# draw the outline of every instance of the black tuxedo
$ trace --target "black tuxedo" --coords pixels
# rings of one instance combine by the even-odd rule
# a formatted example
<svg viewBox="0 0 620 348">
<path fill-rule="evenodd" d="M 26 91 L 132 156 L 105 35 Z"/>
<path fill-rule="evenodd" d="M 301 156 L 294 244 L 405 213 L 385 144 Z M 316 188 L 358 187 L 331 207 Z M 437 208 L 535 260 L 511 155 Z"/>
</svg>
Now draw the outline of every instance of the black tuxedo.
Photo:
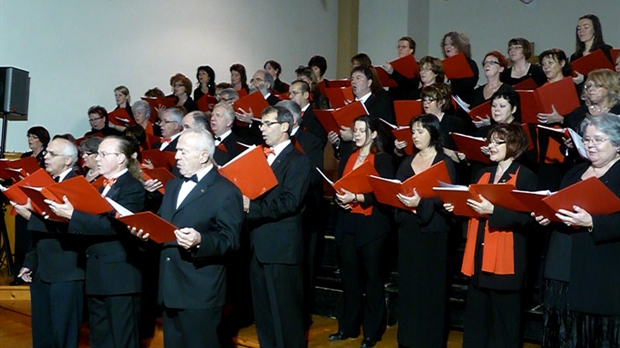
<svg viewBox="0 0 620 348">
<path fill-rule="evenodd" d="M 279 184 L 266 194 L 250 202 L 250 206 L 247 215 L 250 232 L 251 248 L 253 252 L 250 267 L 250 276 L 257 331 L 261 347 L 270 347 L 293 348 L 306 346 L 303 323 L 302 272 L 303 248 L 302 218 L 303 204 L 308 186 L 311 167 L 309 160 L 295 149 L 290 143 L 277 156 L 271 166 Z"/>
<path fill-rule="evenodd" d="M 139 267 L 140 255 L 136 239 L 129 234 L 125 225 L 114 219 L 113 213 L 98 215 L 89 214 L 75 210 L 69 224 L 68 233 L 89 236 L 90 244 L 86 249 L 86 266 L 85 289 L 90 318 L 90 341 L 92 346 L 101 347 L 139 347 L 138 324 L 138 317 L 140 309 L 140 298 L 142 279 Z M 106 196 L 133 212 L 138 212 L 144 209 L 145 193 L 141 183 L 127 171 L 119 177 L 107 193 Z M 101 193 L 106 188 L 102 186 Z M 126 323 L 121 326 L 116 323 Z"/>
<path fill-rule="evenodd" d="M 231 159 L 235 157 L 241 153 L 242 152 L 239 148 L 237 144 L 237 142 L 243 142 L 241 138 L 237 136 L 234 132 L 231 132 L 227 137 L 223 139 L 219 145 L 215 148 L 224 148 L 226 153 L 228 153 L 231 157 Z"/>
<path fill-rule="evenodd" d="M 315 115 L 312 108 L 312 104 L 303 112 L 300 123 L 303 128 L 308 132 L 316 136 L 321 142 L 321 148 L 324 149 L 327 142 L 327 133 L 321 124 L 320 124 Z"/>
<path fill-rule="evenodd" d="M 273 106 L 277 104 L 280 100 L 279 98 L 272 93 L 266 99 L 267 103 L 271 106 Z"/>
<path fill-rule="evenodd" d="M 67 223 L 52 222 L 33 212 L 26 228 L 33 233 L 33 248 L 27 253 L 23 266 L 35 272 L 30 288 L 31 296 L 31 310 L 33 347 L 48 347 L 52 344 L 59 347 L 78 347 L 83 310 L 84 292 L 84 272 L 85 262 L 82 251 L 83 247 L 83 241 L 67 235 Z M 75 173 L 70 171 L 64 179 L 75 177 Z"/>
<path fill-rule="evenodd" d="M 163 150 L 163 151 L 170 152 L 176 152 L 178 140 L 180 136 L 178 136 L 170 142 Z M 152 145 L 152 149 L 160 149 L 162 142 L 161 140 Z"/>
<path fill-rule="evenodd" d="M 213 159 L 217 165 L 223 165 L 225 164 L 233 158 L 230 154 L 216 147 L 214 151 Z M 179 176 L 180 178 L 180 173 L 176 174 L 178 178 Z"/>
<path fill-rule="evenodd" d="M 226 270 L 224 265 L 223 256 L 233 250 L 239 248 L 241 227 L 244 218 L 242 196 L 238 188 L 212 168 L 197 184 L 182 202 L 178 209 L 176 207 L 180 189 L 184 181 L 180 179 L 173 179 L 168 183 L 159 215 L 179 228 L 192 227 L 201 233 L 201 241 L 199 246 L 188 250 L 181 248 L 176 242 L 168 242 L 161 246 L 159 289 L 158 302 L 165 306 L 166 312 L 164 319 L 164 337 L 166 346 L 185 347 L 216 347 L 220 344 L 212 340 L 217 339 L 216 330 L 222 317 L 212 318 L 215 322 L 200 322 L 202 332 L 185 331 L 186 327 L 182 324 L 178 328 L 178 322 L 192 322 L 205 317 L 204 312 L 220 313 L 225 302 L 226 284 Z"/>
</svg>

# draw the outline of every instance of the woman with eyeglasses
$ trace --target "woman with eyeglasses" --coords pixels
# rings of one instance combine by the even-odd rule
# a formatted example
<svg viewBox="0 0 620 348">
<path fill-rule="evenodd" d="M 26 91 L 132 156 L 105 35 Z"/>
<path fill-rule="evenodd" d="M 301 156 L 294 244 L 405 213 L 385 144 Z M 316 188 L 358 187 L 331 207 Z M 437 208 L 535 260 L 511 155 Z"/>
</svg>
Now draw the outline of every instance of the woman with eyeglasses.
<svg viewBox="0 0 620 348">
<path fill-rule="evenodd" d="M 173 94 L 177 101 L 176 104 L 178 106 L 182 106 L 187 113 L 198 110 L 197 104 L 195 102 L 190 96 L 192 89 L 192 83 L 190 79 L 184 76 L 179 76 L 174 79 L 173 84 Z"/>
<path fill-rule="evenodd" d="M 103 138 L 97 137 L 88 137 L 81 142 L 79 146 L 80 153 L 84 163 L 84 177 L 90 182 L 95 181 L 99 176 L 98 165 L 97 167 L 96 157 L 99 145 L 102 142 Z"/>
<path fill-rule="evenodd" d="M 398 228 L 398 294 L 399 298 L 398 317 L 398 347 L 442 347 L 446 345 L 446 335 L 448 251 L 448 234 L 452 227 L 450 214 L 446 212 L 438 198 L 421 198 L 415 190 L 412 196 L 397 195 L 400 202 L 410 209 L 398 209 L 395 215 Z M 423 172 L 432 166 L 443 161 L 448 171 L 452 183 L 456 183 L 456 173 L 454 164 L 450 158 L 444 154 L 439 119 L 433 114 L 421 114 L 410 121 L 413 143 L 418 153 L 403 159 L 395 175 L 396 179 L 404 181 L 415 175 Z"/>
<path fill-rule="evenodd" d="M 472 93 L 478 82 L 479 76 L 479 71 L 476 63 L 471 58 L 471 47 L 469 39 L 465 33 L 453 31 L 444 35 L 441 42 L 441 46 L 444 58 L 452 57 L 460 53 L 463 53 L 474 75 L 473 77 L 456 79 L 449 80 L 452 88 L 452 93 L 459 96 L 464 101 L 467 103 L 471 102 Z"/>
<path fill-rule="evenodd" d="M 96 105 L 89 108 L 87 112 L 91 129 L 91 130 L 85 133 L 84 137 L 92 136 L 105 137 L 111 135 L 121 135 L 121 132 L 109 126 L 107 110 L 103 106 Z"/>
<path fill-rule="evenodd" d="M 343 313 L 338 319 L 338 331 L 328 337 L 329 341 L 338 341 L 358 337 L 362 325 L 364 337 L 361 347 L 374 347 L 377 341 L 381 340 L 385 323 L 386 307 L 382 271 L 383 253 L 388 233 L 391 228 L 390 217 L 390 209 L 376 202 L 373 193 L 352 192 L 345 189 L 335 194 L 335 200 L 339 208 L 335 230 L 335 237 L 339 255 L 341 275 L 343 287 Z M 357 118 L 353 124 L 353 139 L 357 149 L 350 155 L 343 172 L 343 176 L 367 162 L 371 163 L 381 177 L 392 178 L 394 173 L 390 156 L 383 152 L 379 134 L 380 128 L 378 118 L 365 115 Z"/>
<path fill-rule="evenodd" d="M 420 94 L 422 90 L 426 87 L 436 83 L 444 83 L 445 79 L 443 64 L 441 60 L 437 58 L 429 56 L 425 56 L 418 62 L 420 73 L 420 83 L 418 87 L 414 92 L 413 99 L 420 99 Z"/>
<path fill-rule="evenodd" d="M 576 205 L 570 210 L 559 210 L 555 215 L 561 222 L 551 222 L 546 216 L 537 216 L 536 220 L 542 225 L 549 226 L 552 230 L 545 259 L 545 266 L 543 286 L 543 347 L 618 347 L 620 343 L 620 273 L 617 268 L 620 263 L 620 212 L 607 215 L 593 215 Z M 580 128 L 587 154 L 587 161 L 572 168 L 563 178 L 560 187 L 563 188 L 595 176 L 618 197 L 620 195 L 620 120 L 617 115 L 606 113 L 596 116 L 587 116 L 581 124 Z"/>
<path fill-rule="evenodd" d="M 484 74 L 487 80 L 487 83 L 478 87 L 473 91 L 470 108 L 473 108 L 484 103 L 490 99 L 495 93 L 501 89 L 511 88 L 505 85 L 500 79 L 500 75 L 504 72 L 508 64 L 507 60 L 499 51 L 490 51 L 484 58 L 482 63 Z M 476 115 L 476 118 L 473 122 L 475 126 L 479 128 L 490 124 L 490 115 Z"/>
<path fill-rule="evenodd" d="M 526 38 L 511 38 L 508 43 L 508 50 L 507 52 L 512 65 L 506 68 L 500 77 L 501 81 L 509 85 L 513 86 L 530 78 L 535 82 L 537 86 L 542 86 L 547 80 L 542 68 L 538 65 L 528 62 L 532 54 L 531 44 Z"/>
<path fill-rule="evenodd" d="M 463 348 L 496 347 L 521 347 L 521 295 L 524 284 L 526 265 L 526 236 L 534 220 L 528 213 L 515 212 L 493 204 L 480 195 L 475 200 L 469 199 L 466 204 L 481 217 L 469 219 L 466 244 L 461 271 L 469 280 L 464 323 Z M 537 176 L 518 161 L 527 149 L 528 139 L 521 126 L 511 123 L 494 125 L 489 131 L 487 137 L 490 159 L 495 165 L 486 168 L 478 173 L 476 182 L 480 184 L 511 184 L 520 190 L 533 191 L 537 189 Z M 447 211 L 453 211 L 454 206 L 450 204 L 443 204 Z"/>
</svg>

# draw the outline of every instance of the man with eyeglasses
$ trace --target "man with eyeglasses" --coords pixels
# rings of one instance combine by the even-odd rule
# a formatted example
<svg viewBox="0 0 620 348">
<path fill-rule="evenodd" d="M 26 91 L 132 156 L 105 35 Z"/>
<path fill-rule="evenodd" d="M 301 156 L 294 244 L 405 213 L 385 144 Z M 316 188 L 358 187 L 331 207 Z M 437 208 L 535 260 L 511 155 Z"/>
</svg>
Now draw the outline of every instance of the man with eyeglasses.
<svg viewBox="0 0 620 348">
<path fill-rule="evenodd" d="M 84 246 L 83 241 L 67 234 L 69 224 L 62 222 L 53 222 L 34 212 L 30 203 L 23 205 L 12 204 L 18 214 L 29 220 L 27 229 L 33 232 L 34 247 L 27 253 L 23 267 L 17 276 L 30 283 L 32 330 L 33 347 L 78 347 L 82 318 L 84 298 L 84 261 L 81 256 Z M 61 138 L 56 138 L 48 144 L 45 156 L 45 170 L 58 182 L 77 176 L 72 168 L 78 159 L 78 149 L 71 141 Z"/>
<path fill-rule="evenodd" d="M 177 140 L 183 130 L 183 125 L 182 121 L 185 114 L 180 108 L 173 107 L 165 110 L 160 117 L 159 124 L 161 128 L 162 138 L 161 140 L 153 145 L 153 148 L 159 148 L 160 151 L 165 151 L 176 152 Z"/>
<path fill-rule="evenodd" d="M 101 106 L 97 105 L 89 108 L 87 113 L 89 118 L 89 123 L 92 129 L 84 135 L 85 137 L 90 136 L 95 136 L 104 137 L 110 135 L 122 135 L 122 133 L 115 129 L 109 126 L 108 117 L 107 119 L 108 114 L 105 108 Z"/>
<path fill-rule="evenodd" d="M 261 144 L 261 133 L 258 127 L 258 122 L 253 119 L 253 113 L 248 110 L 238 109 L 240 110 L 235 110 L 236 114 L 236 119 L 241 122 L 248 124 L 248 127 L 235 127 L 235 132 L 243 139 L 245 143 L 252 144 Z M 250 84 L 250 93 L 259 90 L 269 105 L 272 106 L 276 104 L 280 99 L 271 93 L 273 88 L 274 80 L 270 74 L 264 70 L 257 70 L 252 77 Z M 253 112 L 257 112 L 259 110 L 252 110 Z"/>
<path fill-rule="evenodd" d="M 301 80 L 297 80 L 292 82 L 289 88 L 289 99 L 294 101 L 301 107 L 301 114 L 299 124 L 301 126 L 307 131 L 316 136 L 321 142 L 321 148 L 324 148 L 327 142 L 327 133 L 323 127 L 318 121 L 313 111 L 310 100 L 310 87 L 307 82 Z"/>
<path fill-rule="evenodd" d="M 304 327 L 302 279 L 303 246 L 302 213 L 311 170 L 311 165 L 308 159 L 295 149 L 290 139 L 290 135 L 294 121 L 290 111 L 280 106 L 266 108 L 262 113 L 260 127 L 264 141 L 264 150 L 267 156 L 267 160 L 277 179 L 278 185 L 262 196 L 251 201 L 244 195 L 243 202 L 250 232 L 250 244 L 252 252 L 250 263 L 250 279 L 256 324 L 260 347 L 298 348 L 306 347 Z"/>
<path fill-rule="evenodd" d="M 411 78 L 406 77 L 393 69 L 392 65 L 388 62 L 381 67 L 389 74 L 392 79 L 396 81 L 397 85 L 396 87 L 390 87 L 388 91 L 393 100 L 400 100 L 415 99 L 414 96 L 420 82 L 419 78 L 415 76 Z M 397 49 L 398 57 L 402 58 L 408 55 L 415 55 L 416 45 L 415 41 L 410 36 L 405 36 L 400 38 L 397 44 Z"/>
</svg>

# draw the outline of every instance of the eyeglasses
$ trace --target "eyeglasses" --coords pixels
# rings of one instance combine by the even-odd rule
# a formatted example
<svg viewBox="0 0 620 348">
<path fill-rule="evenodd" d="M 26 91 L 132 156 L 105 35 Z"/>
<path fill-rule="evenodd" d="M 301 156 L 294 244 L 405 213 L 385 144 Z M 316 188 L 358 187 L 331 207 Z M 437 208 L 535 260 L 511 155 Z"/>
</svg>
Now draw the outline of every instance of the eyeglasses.
<svg viewBox="0 0 620 348">
<path fill-rule="evenodd" d="M 518 45 L 520 46 L 514 45 L 516 46 L 510 46 L 508 47 L 508 51 L 514 51 L 523 49 L 523 46 Z"/>
<path fill-rule="evenodd" d="M 410 47 L 406 45 L 399 45 L 395 48 L 400 49 L 409 49 Z"/>
<path fill-rule="evenodd" d="M 428 98 L 424 98 L 423 97 L 422 102 L 426 102 L 431 103 L 435 101 L 436 101 L 436 99 L 431 97 L 426 97 Z"/>
<path fill-rule="evenodd" d="M 56 153 L 52 151 L 44 150 L 43 149 L 42 154 L 45 158 L 46 155 L 50 155 L 50 157 L 64 156 L 62 154 Z"/>
<path fill-rule="evenodd" d="M 590 138 L 588 137 L 584 137 L 582 138 L 584 145 L 591 143 L 592 143 L 595 145 L 599 145 L 603 143 L 608 140 L 609 140 L 609 138 L 597 137 Z"/>
<path fill-rule="evenodd" d="M 490 145 L 496 146 L 496 147 L 501 145 L 506 144 L 506 141 L 494 141 L 492 140 L 487 142 L 488 146 L 492 146 Z"/>
<path fill-rule="evenodd" d="M 89 118 L 89 122 L 92 123 L 97 121 L 103 118 L 104 117 L 99 117 L 97 118 Z"/>
<path fill-rule="evenodd" d="M 171 121 L 162 119 L 158 119 L 156 123 L 159 124 L 163 123 L 167 124 L 174 123 L 178 123 L 175 121 Z"/>
<path fill-rule="evenodd" d="M 260 128 L 269 127 L 274 124 L 280 124 L 283 122 L 273 121 L 264 121 L 259 124 L 259 126 Z"/>
<path fill-rule="evenodd" d="M 596 83 L 589 83 L 591 84 L 586 84 L 584 87 L 585 90 L 587 91 L 591 89 L 598 89 L 604 87 L 600 84 Z"/>
<path fill-rule="evenodd" d="M 97 155 L 97 157 L 101 157 L 101 158 L 105 157 L 109 155 L 119 155 L 122 153 L 114 152 L 108 152 L 110 153 L 104 152 L 99 152 L 95 155 Z"/>
<path fill-rule="evenodd" d="M 500 63 L 496 61 L 485 61 L 484 63 L 483 61 L 483 66 L 494 65 L 500 65 Z"/>
</svg>

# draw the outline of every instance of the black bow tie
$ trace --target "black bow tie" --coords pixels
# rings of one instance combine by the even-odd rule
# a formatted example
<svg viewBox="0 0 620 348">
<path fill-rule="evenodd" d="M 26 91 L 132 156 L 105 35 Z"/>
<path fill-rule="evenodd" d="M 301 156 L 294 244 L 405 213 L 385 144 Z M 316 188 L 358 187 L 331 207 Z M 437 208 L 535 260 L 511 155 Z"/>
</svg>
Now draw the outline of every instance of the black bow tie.
<svg viewBox="0 0 620 348">
<path fill-rule="evenodd" d="M 196 174 L 192 175 L 192 176 L 188 178 L 186 177 L 184 178 L 184 182 L 194 181 L 192 182 L 197 183 L 199 182 L 198 178 Z"/>
<path fill-rule="evenodd" d="M 222 139 L 221 137 L 215 137 L 214 140 L 216 141 L 220 141 L 221 143 Z"/>
</svg>

